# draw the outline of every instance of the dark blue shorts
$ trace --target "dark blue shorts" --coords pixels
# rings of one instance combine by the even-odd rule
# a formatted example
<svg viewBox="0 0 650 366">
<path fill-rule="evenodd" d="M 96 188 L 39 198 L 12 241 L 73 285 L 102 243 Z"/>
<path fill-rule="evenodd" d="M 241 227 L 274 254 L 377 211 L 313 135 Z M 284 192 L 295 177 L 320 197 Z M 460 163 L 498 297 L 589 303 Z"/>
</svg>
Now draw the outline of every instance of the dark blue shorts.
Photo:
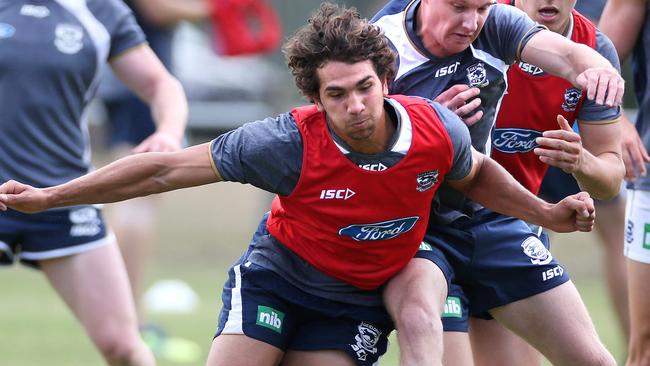
<svg viewBox="0 0 650 366">
<path fill-rule="evenodd" d="M 415 257 L 430 259 L 439 266 L 450 283 L 449 294 L 443 315 L 443 325 L 446 331 L 467 331 L 469 315 L 490 320 L 489 310 L 504 305 L 544 292 L 568 281 L 568 275 L 548 250 L 548 236 L 544 233 L 538 235 L 531 227 L 521 220 L 496 213 L 486 209 L 482 209 L 476 213 L 473 219 L 461 219 L 449 225 L 429 228 L 425 240 L 433 250 L 420 249 Z"/>
<path fill-rule="evenodd" d="M 155 131 L 155 122 L 153 121 L 149 107 L 141 101 L 135 95 L 131 95 L 124 98 L 105 102 L 108 116 L 109 128 L 109 145 L 113 146 L 121 144 L 137 145 L 149 136 Z"/>
<path fill-rule="evenodd" d="M 551 166 L 547 171 L 542 182 L 538 196 L 549 202 L 555 203 L 570 195 L 580 192 L 580 189 L 574 177 L 558 168 Z"/>
<path fill-rule="evenodd" d="M 225 334 L 242 334 L 272 345 L 282 350 L 312 351 L 329 349 L 342 351 L 350 355 L 358 365 L 372 366 L 386 351 L 388 343 L 388 336 L 395 327 L 383 306 L 367 307 L 342 303 L 309 294 L 295 287 L 273 272 L 250 262 L 244 262 L 231 268 L 222 295 L 223 303 L 216 335 Z"/>
<path fill-rule="evenodd" d="M 48 211 L 36 214 L 24 214 L 13 210 L 9 210 L 0 213 L 0 264 L 10 264 L 17 260 L 31 266 L 38 267 L 38 261 L 43 260 L 57 258 L 88 251 L 105 244 L 112 240 L 112 234 L 108 234 L 100 210 L 93 206 L 79 206 L 72 208 Z"/>
</svg>

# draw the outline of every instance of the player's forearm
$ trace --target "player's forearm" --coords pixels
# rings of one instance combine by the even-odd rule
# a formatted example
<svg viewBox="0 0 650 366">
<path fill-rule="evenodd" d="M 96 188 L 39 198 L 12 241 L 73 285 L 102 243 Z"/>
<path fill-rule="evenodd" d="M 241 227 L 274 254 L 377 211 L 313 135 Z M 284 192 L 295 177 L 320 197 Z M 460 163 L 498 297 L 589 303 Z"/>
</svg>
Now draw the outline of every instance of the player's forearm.
<svg viewBox="0 0 650 366">
<path fill-rule="evenodd" d="M 123 158 L 91 173 L 60 185 L 44 189 L 47 196 L 47 207 L 50 208 L 83 204 L 107 203 L 116 202 L 140 196 L 144 196 L 164 191 L 165 186 L 160 179 L 156 179 L 157 176 L 163 176 L 166 169 L 165 162 L 159 158 L 165 153 L 144 153 Z"/>
<path fill-rule="evenodd" d="M 209 3 L 205 0 L 137 0 L 135 3 L 139 11 L 149 22 L 159 26 L 168 26 L 173 25 L 182 20 L 193 21 L 200 21 L 206 19 L 209 14 Z"/>
<path fill-rule="evenodd" d="M 492 159 L 485 157 L 476 177 L 470 185 L 464 187 L 462 190 L 468 197 L 481 204 L 485 207 L 497 212 L 510 216 L 517 217 L 531 223 L 546 226 L 551 205 L 540 199 L 529 191 L 518 182 L 500 165 Z"/>
<path fill-rule="evenodd" d="M 581 73 L 590 68 L 597 67 L 612 67 L 611 63 L 601 55 L 587 45 L 574 43 L 562 36 L 553 32 L 547 31 L 542 31 L 533 36 L 522 51 L 522 60 L 540 67 L 545 71 L 551 74 L 565 79 L 571 82 L 572 84 L 577 85 L 577 76 Z"/>
<path fill-rule="evenodd" d="M 625 168 L 620 154 L 615 152 L 604 152 L 597 156 L 593 155 L 587 151 L 585 151 L 581 168 L 573 174 L 582 190 L 587 192 L 593 197 L 602 200 L 607 200 L 613 198 L 618 194 L 625 172 Z"/>
<path fill-rule="evenodd" d="M 149 97 L 149 100 L 152 116 L 157 125 L 157 132 L 162 132 L 181 141 L 183 137 L 188 117 L 188 106 L 186 96 L 182 86 L 178 80 L 170 76 L 156 81 L 156 83 L 152 88 L 152 93 Z"/>
<path fill-rule="evenodd" d="M 616 49 L 621 62 L 629 55 L 636 42 L 646 15 L 646 6 L 647 0 L 609 0 L 603 11 L 599 25 L 600 30 L 608 36 L 613 43 Z"/>
</svg>

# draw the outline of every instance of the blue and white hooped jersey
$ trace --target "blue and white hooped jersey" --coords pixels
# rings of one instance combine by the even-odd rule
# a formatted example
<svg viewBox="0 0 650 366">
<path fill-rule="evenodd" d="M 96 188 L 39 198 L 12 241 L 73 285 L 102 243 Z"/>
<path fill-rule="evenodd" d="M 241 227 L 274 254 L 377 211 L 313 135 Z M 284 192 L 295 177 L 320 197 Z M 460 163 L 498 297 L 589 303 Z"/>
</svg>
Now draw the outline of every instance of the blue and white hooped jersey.
<svg viewBox="0 0 650 366">
<path fill-rule="evenodd" d="M 128 7 L 118 0 L 0 0 L 0 112 L 0 135 L 2 139 L 0 146 L 0 181 L 14 179 L 39 187 L 59 184 L 87 173 L 91 165 L 84 111 L 96 89 L 100 72 L 110 58 L 145 42 L 145 38 Z"/>
<path fill-rule="evenodd" d="M 495 5 L 491 7 L 483 28 L 478 37 L 469 48 L 458 54 L 443 58 L 438 58 L 427 51 L 416 31 L 416 11 L 420 4 L 420 0 L 392 0 L 373 19 L 374 23 L 382 28 L 398 54 L 398 67 L 395 79 L 390 88 L 390 93 L 422 96 L 433 100 L 445 90 L 456 84 L 464 84 L 479 87 L 484 115 L 480 122 L 470 127 L 473 147 L 482 152 L 487 152 L 489 148 L 488 142 L 490 131 L 496 117 L 496 111 L 506 88 L 506 70 L 518 57 L 521 49 L 532 35 L 543 28 L 534 24 L 523 12 L 511 6 Z"/>
</svg>

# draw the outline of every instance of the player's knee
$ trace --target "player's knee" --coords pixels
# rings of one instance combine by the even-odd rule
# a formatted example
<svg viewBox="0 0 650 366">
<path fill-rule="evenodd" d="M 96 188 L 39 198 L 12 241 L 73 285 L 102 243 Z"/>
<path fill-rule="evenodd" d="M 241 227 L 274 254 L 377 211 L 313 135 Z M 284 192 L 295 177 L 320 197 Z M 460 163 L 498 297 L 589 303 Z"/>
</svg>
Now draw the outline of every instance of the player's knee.
<svg viewBox="0 0 650 366">
<path fill-rule="evenodd" d="M 146 351 L 146 347 L 139 337 L 135 336 L 125 336 L 117 334 L 106 334 L 98 337 L 95 341 L 96 345 L 109 365 L 134 365 L 137 363 L 134 361 L 140 358 L 140 353 Z"/>
<path fill-rule="evenodd" d="M 417 302 L 409 302 L 407 306 L 402 306 L 397 313 L 395 321 L 398 331 L 411 334 L 412 335 L 432 335 L 442 337 L 443 327 L 442 329 L 441 315 L 440 311 L 436 311 L 436 307 L 425 303 L 416 301 Z"/>
</svg>

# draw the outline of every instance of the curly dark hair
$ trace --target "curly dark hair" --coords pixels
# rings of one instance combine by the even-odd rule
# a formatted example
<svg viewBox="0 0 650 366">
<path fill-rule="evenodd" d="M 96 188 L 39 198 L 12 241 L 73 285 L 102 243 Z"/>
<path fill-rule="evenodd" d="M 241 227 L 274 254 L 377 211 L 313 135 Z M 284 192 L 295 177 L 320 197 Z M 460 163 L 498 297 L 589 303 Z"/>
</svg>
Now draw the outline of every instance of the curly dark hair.
<svg viewBox="0 0 650 366">
<path fill-rule="evenodd" d="M 355 7 L 347 8 L 325 2 L 320 5 L 309 20 L 308 24 L 299 29 L 294 36 L 287 41 L 283 47 L 283 51 L 296 84 L 301 93 L 312 101 L 318 96 L 320 84 L 316 70 L 329 61 L 336 61 L 348 63 L 354 63 L 367 60 L 371 61 L 378 76 L 382 80 L 391 81 L 394 75 L 395 54 L 380 28 L 361 18 Z"/>
</svg>

